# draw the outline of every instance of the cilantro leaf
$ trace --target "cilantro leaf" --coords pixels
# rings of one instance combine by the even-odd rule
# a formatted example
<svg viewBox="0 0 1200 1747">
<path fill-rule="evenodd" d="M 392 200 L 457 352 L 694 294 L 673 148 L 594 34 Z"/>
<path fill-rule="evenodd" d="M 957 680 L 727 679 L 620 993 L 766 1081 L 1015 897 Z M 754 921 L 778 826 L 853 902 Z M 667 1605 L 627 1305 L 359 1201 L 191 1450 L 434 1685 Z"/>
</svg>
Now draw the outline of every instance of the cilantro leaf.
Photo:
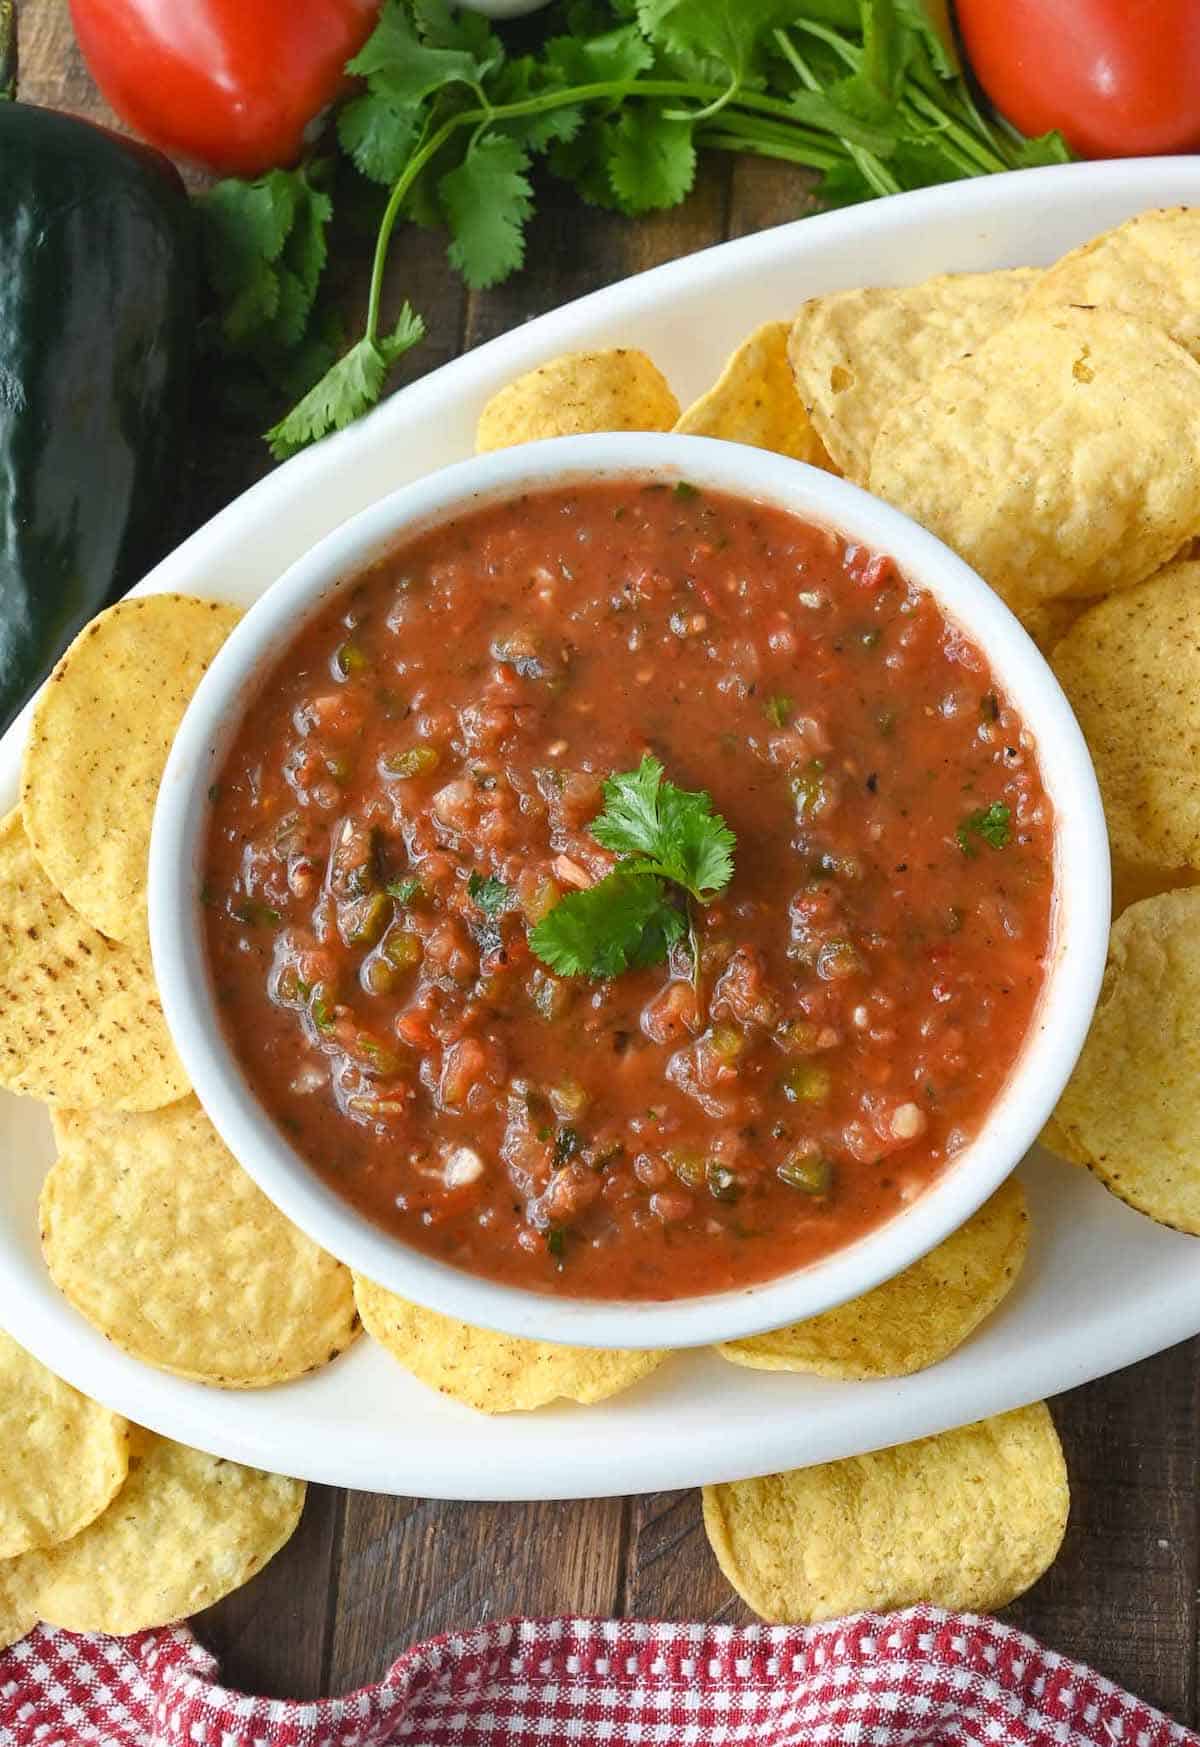
<svg viewBox="0 0 1200 1747">
<path fill-rule="evenodd" d="M 405 303 L 394 329 L 376 344 L 365 336 L 340 358 L 286 416 L 265 434 L 275 458 L 283 459 L 317 439 L 354 421 L 378 401 L 388 369 L 401 355 L 421 340 L 425 331 L 424 321 Z"/>
<path fill-rule="evenodd" d="M 484 877 L 473 871 L 468 880 L 468 894 L 481 911 L 490 917 L 494 917 L 508 906 L 511 895 L 510 888 L 497 877 Z"/>
<path fill-rule="evenodd" d="M 388 93 L 368 91 L 350 101 L 339 112 L 337 126 L 339 142 L 361 173 L 369 179 L 388 184 L 393 183 L 402 171 L 421 131 L 422 111 L 418 104 L 398 102 Z"/>
<path fill-rule="evenodd" d="M 398 106 L 417 104 L 434 92 L 456 82 L 478 84 L 490 67 L 467 47 L 440 47 L 422 40 L 401 0 L 387 0 L 377 25 L 359 53 L 347 65 L 348 73 L 366 78 L 371 92 L 385 96 Z"/>
<path fill-rule="evenodd" d="M 508 60 L 489 88 L 489 98 L 496 106 L 525 103 L 528 99 L 544 96 L 561 90 L 567 82 L 553 62 L 527 55 Z M 544 152 L 555 142 L 564 142 L 573 138 L 585 122 L 583 106 L 565 101 L 557 107 L 538 113 L 511 118 L 496 125 L 497 129 L 534 153 Z"/>
<path fill-rule="evenodd" d="M 453 11 L 446 0 L 412 0 L 412 11 L 421 34 L 427 43 L 436 48 L 458 50 L 474 56 L 482 77 L 504 63 L 505 51 L 485 15 L 462 7 Z"/>
<path fill-rule="evenodd" d="M 679 884 L 697 901 L 714 896 L 726 887 L 733 871 L 732 851 L 737 840 L 721 816 L 713 813 L 710 797 L 704 791 L 688 792 L 663 779 L 663 766 L 648 754 L 636 770 L 608 778 L 603 787 L 605 806 L 589 829 L 599 843 L 619 853 L 638 857 L 637 867 Z"/>
<path fill-rule="evenodd" d="M 637 9 L 640 26 L 651 42 L 684 60 L 685 65 L 711 68 L 714 60 L 736 84 L 758 82 L 770 31 L 790 22 L 796 10 L 794 0 L 638 0 Z"/>
<path fill-rule="evenodd" d="M 986 842 L 994 849 L 1001 849 L 1009 843 L 1011 836 L 1011 811 L 1006 804 L 995 802 L 986 808 L 975 811 L 964 818 L 957 829 L 956 838 L 960 848 L 967 857 L 974 857 L 978 852 L 978 841 Z"/>
<path fill-rule="evenodd" d="M 654 64 L 654 51 L 636 25 L 625 25 L 589 38 L 562 36 L 549 39 L 544 48 L 545 62 L 559 77 L 563 85 L 570 86 L 612 81 L 631 81 Z"/>
<path fill-rule="evenodd" d="M 610 181 L 620 210 L 630 216 L 676 205 L 687 195 L 695 179 L 696 159 L 691 124 L 685 120 L 665 118 L 660 111 L 646 104 L 624 112 L 613 126 L 608 167 Z"/>
<path fill-rule="evenodd" d="M 532 190 L 527 176 L 528 154 L 516 140 L 490 132 L 474 140 L 460 165 L 442 177 L 438 187 L 441 203 L 453 235 L 448 257 L 472 289 L 485 289 L 496 284 L 521 265 L 524 257 L 524 225 L 532 210 Z"/>
<path fill-rule="evenodd" d="M 551 969 L 564 976 L 614 977 L 627 969 L 662 962 L 674 942 L 682 938 L 688 926 L 682 913 L 668 902 L 663 881 L 653 875 L 619 867 L 593 887 L 568 894 L 536 926 L 529 936 L 531 948 Z"/>
<path fill-rule="evenodd" d="M 204 267 L 207 276 L 222 305 L 220 324 L 222 337 L 230 346 L 238 346 L 273 320 L 279 305 L 279 281 L 275 267 L 296 214 L 296 174 L 275 170 L 249 183 L 229 178 L 218 183 L 197 199 Z"/>
<path fill-rule="evenodd" d="M 402 905 L 408 905 L 421 889 L 421 882 L 418 876 L 408 875 L 386 884 L 385 891 Z"/>
</svg>

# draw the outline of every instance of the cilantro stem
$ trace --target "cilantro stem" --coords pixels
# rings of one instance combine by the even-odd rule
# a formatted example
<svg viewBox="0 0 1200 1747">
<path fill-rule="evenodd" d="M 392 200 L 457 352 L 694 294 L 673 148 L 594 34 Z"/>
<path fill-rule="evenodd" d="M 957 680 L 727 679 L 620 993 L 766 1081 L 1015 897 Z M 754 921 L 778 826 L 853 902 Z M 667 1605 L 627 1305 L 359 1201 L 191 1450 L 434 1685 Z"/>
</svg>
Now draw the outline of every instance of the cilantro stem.
<svg viewBox="0 0 1200 1747">
<path fill-rule="evenodd" d="M 710 132 L 704 128 L 697 137 L 696 144 L 702 148 L 750 154 L 765 158 L 779 160 L 809 168 L 825 171 L 832 170 L 841 160 L 838 154 L 831 152 L 822 154 L 810 148 L 796 149 L 783 142 L 775 141 L 770 138 L 730 131 L 726 129 Z"/>
<path fill-rule="evenodd" d="M 843 149 L 859 170 L 870 187 L 881 197 L 900 192 L 900 185 L 886 168 L 878 156 L 843 136 L 838 136 Z M 783 30 L 777 30 L 774 34 L 778 45 L 800 80 L 810 91 L 819 92 L 821 87 L 816 77 Z"/>
<path fill-rule="evenodd" d="M 693 899 L 689 894 L 687 902 L 688 935 L 693 967 L 692 982 L 698 1008 L 702 1008 L 702 980 L 700 942 Z"/>
<path fill-rule="evenodd" d="M 379 228 L 374 255 L 366 321 L 366 337 L 373 346 L 378 343 L 383 282 L 392 233 L 405 200 L 423 170 L 460 128 L 517 119 L 600 101 L 619 102 L 631 96 L 704 100 L 712 114 L 718 104 L 776 118 L 787 124 L 788 136 L 795 141 L 790 159 L 817 168 L 830 168 L 838 160 L 822 147 L 821 136 L 797 124 L 788 102 L 755 92 L 735 89 L 678 80 L 640 79 L 614 80 L 558 89 L 506 104 L 485 104 L 452 115 L 418 147 L 393 186 Z M 748 146 L 763 156 L 784 156 L 782 152 L 767 150 Z"/>
</svg>

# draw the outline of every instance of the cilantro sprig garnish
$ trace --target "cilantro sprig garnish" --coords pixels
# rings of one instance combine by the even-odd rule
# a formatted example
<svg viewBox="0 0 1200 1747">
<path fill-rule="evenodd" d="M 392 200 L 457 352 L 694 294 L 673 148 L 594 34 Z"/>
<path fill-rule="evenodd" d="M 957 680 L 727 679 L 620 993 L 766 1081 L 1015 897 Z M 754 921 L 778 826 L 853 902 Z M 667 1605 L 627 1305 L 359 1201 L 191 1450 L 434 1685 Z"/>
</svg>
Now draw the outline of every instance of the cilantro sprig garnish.
<svg viewBox="0 0 1200 1747">
<path fill-rule="evenodd" d="M 1006 804 L 995 802 L 966 816 L 957 828 L 956 837 L 959 847 L 966 856 L 973 858 L 978 854 L 981 841 L 996 850 L 1006 847 L 1011 838 L 1011 811 Z"/>
<path fill-rule="evenodd" d="M 1057 134 L 1030 141 L 978 110 L 950 41 L 920 0 L 615 0 L 559 0 L 533 23 L 498 30 L 477 13 L 451 10 L 448 0 L 385 0 L 376 28 L 347 70 L 356 83 L 318 155 L 295 171 L 274 171 L 254 182 L 223 181 L 201 199 L 206 267 L 219 310 L 206 329 L 217 349 L 236 356 L 242 390 L 249 365 L 299 402 L 267 435 L 279 457 L 356 418 L 379 398 L 390 367 L 423 336 L 424 324 L 405 301 L 396 320 L 384 319 L 383 288 L 394 232 L 402 220 L 447 228 L 450 262 L 473 290 L 493 287 L 522 266 L 539 165 L 574 187 L 586 202 L 632 216 L 679 204 L 693 187 L 701 151 L 749 153 L 824 173 L 818 193 L 826 204 L 843 204 L 941 181 L 1066 159 L 1070 154 Z M 347 204 L 349 224 L 360 223 L 367 203 L 334 174 L 334 141 L 363 177 L 389 190 L 380 215 L 363 332 L 350 345 L 315 297 L 328 254 L 338 248 L 330 194 Z"/>
<path fill-rule="evenodd" d="M 594 886 L 565 896 L 533 930 L 529 940 L 535 954 L 560 975 L 609 978 L 629 969 L 661 962 L 675 943 L 690 934 L 694 977 L 698 980 L 700 959 L 694 907 L 711 901 L 727 886 L 732 874 L 735 837 L 704 791 L 685 791 L 665 779 L 662 763 L 647 754 L 636 770 L 613 775 L 603 785 L 604 807 L 589 828 L 597 842 L 623 857 L 614 870 Z"/>
</svg>

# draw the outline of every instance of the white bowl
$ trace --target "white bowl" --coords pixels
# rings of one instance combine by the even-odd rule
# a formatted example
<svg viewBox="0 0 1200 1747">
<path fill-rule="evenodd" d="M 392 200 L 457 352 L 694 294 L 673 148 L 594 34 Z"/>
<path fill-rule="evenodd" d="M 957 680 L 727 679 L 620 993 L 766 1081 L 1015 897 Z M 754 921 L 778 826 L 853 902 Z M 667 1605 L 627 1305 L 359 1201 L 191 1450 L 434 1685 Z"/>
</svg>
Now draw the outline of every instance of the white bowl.
<svg viewBox="0 0 1200 1747">
<path fill-rule="evenodd" d="M 902 1270 L 960 1226 L 1008 1175 L 1040 1132 L 1078 1056 L 1098 993 L 1106 952 L 1110 902 L 1107 839 L 1099 792 L 1083 738 L 1058 684 L 1032 642 L 998 597 L 944 545 L 900 513 L 841 479 L 767 452 L 707 439 L 658 434 L 621 434 L 560 439 L 479 456 L 411 484 L 350 519 L 301 557 L 253 606 L 206 673 L 176 737 L 160 791 L 150 851 L 150 925 L 154 965 L 168 1024 L 196 1092 L 226 1144 L 271 1199 L 312 1238 L 355 1269 L 410 1299 L 472 1323 L 525 1337 L 608 1347 L 683 1347 L 743 1336 L 816 1314 L 869 1289 Z M 816 1263 L 755 1286 L 662 1303 L 583 1300 L 501 1285 L 438 1262 L 370 1223 L 317 1176 L 260 1107 L 228 1045 L 212 994 L 199 908 L 209 792 L 233 734 L 263 675 L 305 622 L 335 590 L 412 530 L 457 516 L 470 506 L 570 479 L 653 474 L 768 502 L 890 555 L 910 580 L 926 588 L 989 657 L 994 673 L 1036 739 L 1042 775 L 1057 816 L 1054 946 L 1046 986 L 1023 1051 L 976 1139 L 918 1200 L 881 1227 Z"/>
</svg>

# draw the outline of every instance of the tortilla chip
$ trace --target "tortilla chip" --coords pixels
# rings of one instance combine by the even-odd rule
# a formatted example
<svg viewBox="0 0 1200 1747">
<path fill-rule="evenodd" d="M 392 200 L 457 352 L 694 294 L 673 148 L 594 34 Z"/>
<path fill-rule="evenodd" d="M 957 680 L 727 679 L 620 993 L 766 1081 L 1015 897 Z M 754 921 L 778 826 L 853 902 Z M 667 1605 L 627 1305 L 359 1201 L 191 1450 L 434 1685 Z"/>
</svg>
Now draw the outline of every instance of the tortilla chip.
<svg viewBox="0 0 1200 1747">
<path fill-rule="evenodd" d="M 1038 276 L 1031 268 L 990 273 L 946 275 L 910 287 L 853 290 L 815 298 L 802 305 L 792 325 L 789 352 L 797 390 L 817 432 L 837 467 L 855 483 L 866 484 L 874 442 L 887 411 L 933 378 L 942 367 L 971 350 L 1019 311 Z"/>
<path fill-rule="evenodd" d="M 1095 603 L 1090 600 L 1056 599 L 1030 603 L 1019 601 L 1013 603 L 1014 613 L 1043 655 L 1049 658 L 1058 644 L 1080 617 Z"/>
<path fill-rule="evenodd" d="M 36 704 L 22 767 L 21 800 L 27 834 L 46 874 L 75 910 L 108 938 L 131 944 L 145 944 L 147 863 L 151 825 L 163 768 L 180 721 L 201 677 L 241 616 L 231 605 L 162 593 L 122 601 L 90 623 L 58 663 Z"/>
<path fill-rule="evenodd" d="M 871 462 L 870 489 L 904 510 L 952 546 L 1009 602 L 1101 595 L 1135 585 L 1165 564 L 1200 525 L 1200 365 L 1157 328 L 1111 311 L 1068 309 L 1024 313 L 968 357 L 944 369 L 924 391 L 892 409 L 882 425 Z"/>
<path fill-rule="evenodd" d="M 186 1378 L 237 1388 L 257 1387 L 297 1377 L 328 1363 L 352 1342 L 358 1327 L 350 1273 L 283 1217 L 229 1153 L 193 1097 L 149 1115 L 84 1112 L 60 1113 L 55 1122 L 60 1155 L 44 1181 L 40 1206 L 43 1251 L 54 1282 L 80 1313 L 118 1346 L 135 1357 Z"/>
<path fill-rule="evenodd" d="M 0 1560 L 0 1652 L 27 1635 L 38 1624 L 38 1612 L 32 1600 L 32 1586 L 26 1574 L 26 1560 L 32 1564 L 40 1555 L 33 1553 L 13 1559 Z"/>
<path fill-rule="evenodd" d="M 422 1383 L 479 1411 L 492 1414 L 537 1409 L 561 1398 L 592 1405 L 633 1386 L 656 1369 L 667 1355 L 660 1351 L 604 1351 L 525 1340 L 478 1328 L 415 1305 L 357 1274 L 354 1289 L 365 1330 Z"/>
<path fill-rule="evenodd" d="M 546 438 L 601 432 L 670 430 L 679 418 L 679 405 L 664 377 L 646 354 L 638 349 L 620 349 L 564 354 L 523 375 L 500 390 L 484 405 L 476 429 L 476 451 L 481 453 Z"/>
<path fill-rule="evenodd" d="M 763 448 L 829 470 L 833 465 L 800 400 L 788 360 L 789 323 L 778 321 L 763 324 L 733 353 L 716 384 L 682 414 L 675 427 L 676 432 L 711 437 Z"/>
<path fill-rule="evenodd" d="M 1169 886 L 1186 870 L 1200 870 L 1200 562 L 1172 564 L 1140 586 L 1098 604 L 1080 618 L 1054 651 L 1053 665 L 1087 739 L 1101 789 L 1114 858 L 1121 868 Z"/>
<path fill-rule="evenodd" d="M 1200 359 L 1200 210 L 1178 207 L 1144 212 L 1118 227 L 1083 244 L 1041 275 L 1030 296 L 1030 308 L 1068 305 L 1102 307 L 1143 319 L 1161 328 L 1189 352 Z"/>
<path fill-rule="evenodd" d="M 1200 1103 L 1195 1092 L 1200 1076 L 1200 887 L 1150 897 L 1128 908 L 1114 924 L 1100 1000 L 1081 1057 L 1053 1115 L 1057 1126 L 1106 1186 L 1130 1205 L 1163 1224 L 1200 1236 Z"/>
<path fill-rule="evenodd" d="M 883 1451 L 760 1479 L 704 1488 L 704 1523 L 724 1576 L 756 1613 L 770 1621 L 808 1623 L 866 1610 L 884 1612 L 922 1602 L 956 1610 L 984 1613 L 1005 1605 L 1030 1587 L 1052 1563 L 1063 1540 L 1069 1508 L 1068 1482 L 1061 1448 L 1047 1407 L 1037 1404 L 963 1428 Z"/>
<path fill-rule="evenodd" d="M 8 1577 L 21 1605 L 46 1622 L 71 1631 L 128 1634 L 186 1618 L 241 1587 L 285 1545 L 299 1522 L 305 1495 L 305 1483 L 269 1474 L 201 1452 L 133 1427 L 128 1479 L 108 1509 L 70 1542 L 16 1561 Z"/>
<path fill-rule="evenodd" d="M 1063 1161 L 1089 1169 L 1091 1168 L 1091 1162 L 1081 1148 L 1073 1142 L 1053 1113 L 1047 1120 L 1038 1138 L 1038 1143 L 1044 1148 Z"/>
<path fill-rule="evenodd" d="M 858 1380 L 906 1376 L 937 1363 L 961 1345 L 1010 1291 L 1023 1263 L 1028 1243 L 1028 1217 L 1024 1190 L 1011 1178 L 968 1222 L 930 1253 L 897 1276 L 863 1296 L 813 1318 L 773 1332 L 717 1346 L 725 1359 L 752 1368 Z"/>
<path fill-rule="evenodd" d="M 169 1036 L 153 980 L 141 956 L 105 938 L 72 911 L 46 877 L 27 841 L 19 809 L 0 822 L 0 1086 L 61 1106 L 131 1110 L 150 1110 L 185 1095 L 189 1083 Z"/>
<path fill-rule="evenodd" d="M 67 1540 L 91 1522 L 107 1505 L 125 1479 L 128 1463 L 128 1422 L 67 1385 L 0 1330 L 0 1560 Z"/>
</svg>

